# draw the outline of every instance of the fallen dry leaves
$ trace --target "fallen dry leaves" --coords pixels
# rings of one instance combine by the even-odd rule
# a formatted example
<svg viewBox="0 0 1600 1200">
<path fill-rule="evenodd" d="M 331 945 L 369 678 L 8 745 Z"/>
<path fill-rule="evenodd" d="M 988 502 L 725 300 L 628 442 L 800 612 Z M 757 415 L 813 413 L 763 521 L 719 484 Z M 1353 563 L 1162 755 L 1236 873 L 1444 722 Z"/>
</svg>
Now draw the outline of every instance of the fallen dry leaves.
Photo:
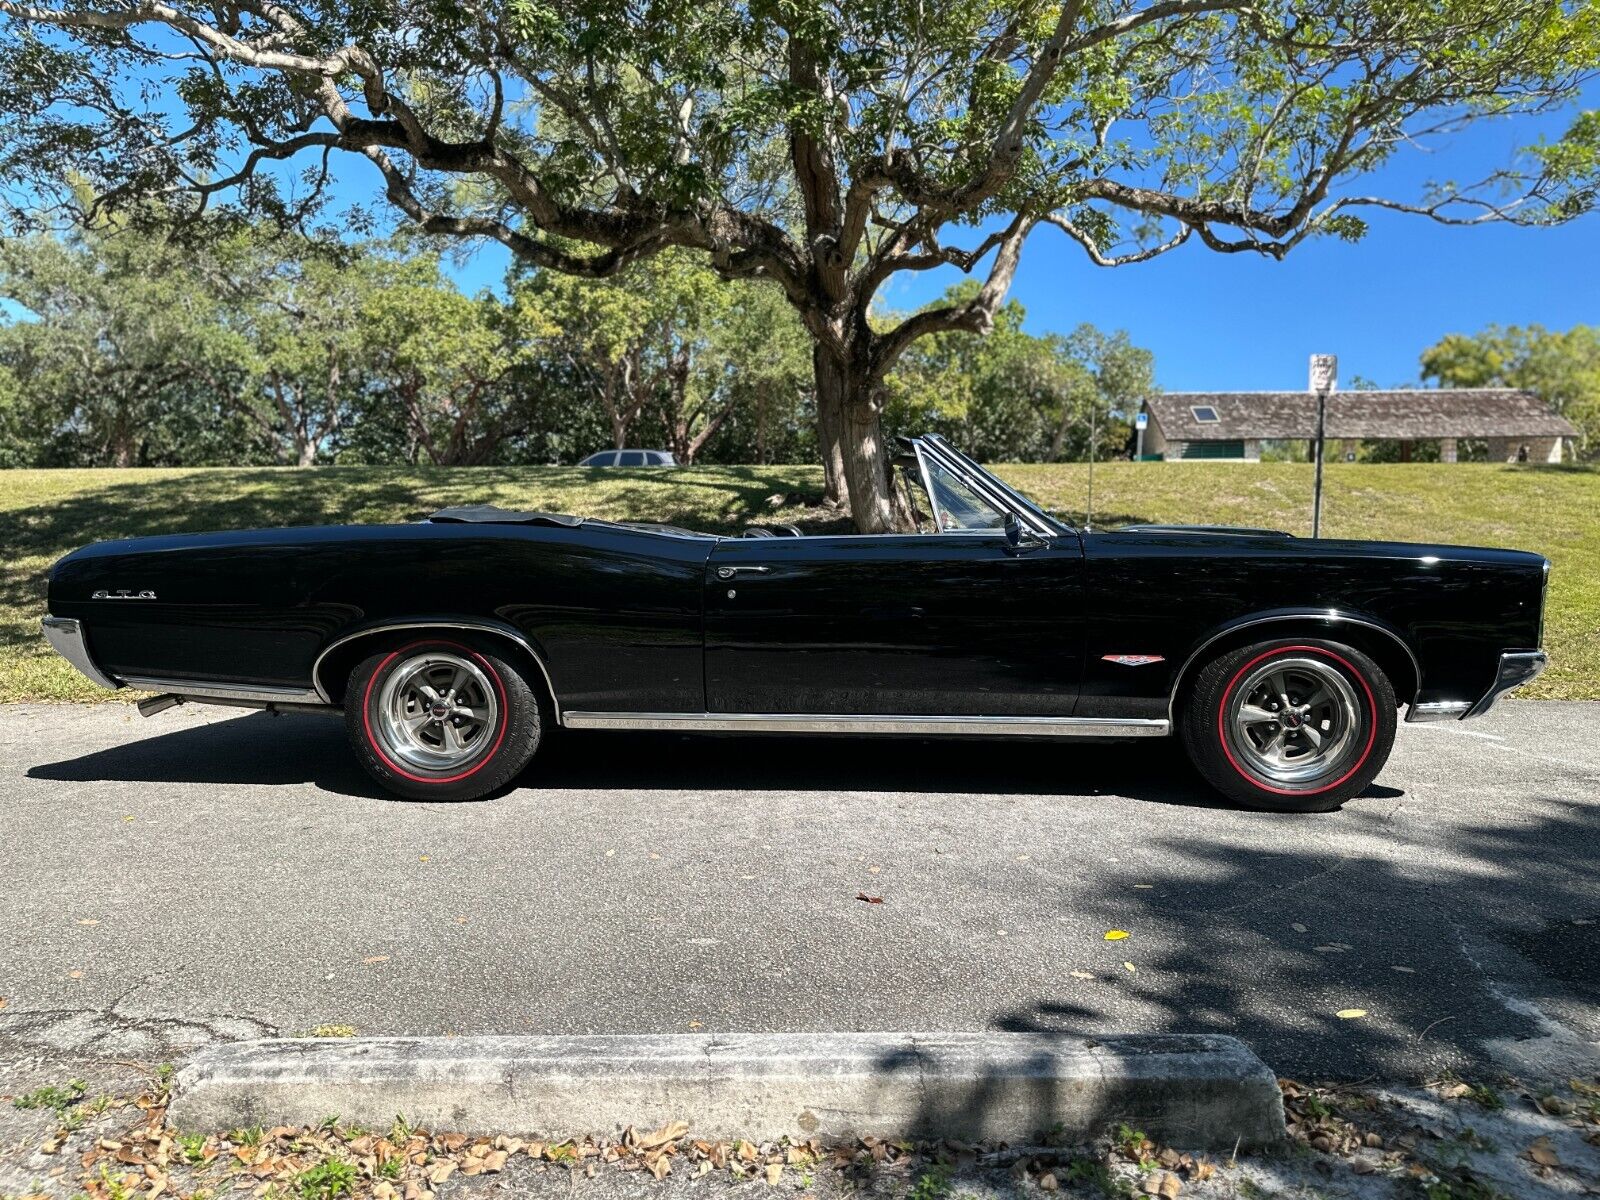
<svg viewBox="0 0 1600 1200">
<path fill-rule="evenodd" d="M 470 1135 L 412 1128 L 398 1120 L 386 1133 L 328 1124 L 314 1128 L 277 1127 L 181 1138 L 165 1125 L 165 1093 L 157 1090 L 120 1105 L 136 1112 L 134 1128 L 112 1137 L 59 1129 L 39 1149 L 76 1160 L 74 1188 L 88 1200 L 179 1200 L 199 1192 L 260 1200 L 289 1196 L 320 1200 L 305 1173 L 333 1161 L 349 1164 L 360 1200 L 437 1200 L 437 1190 L 453 1179 L 501 1175 L 521 1162 L 523 1170 L 565 1170 L 593 1177 L 600 1168 L 647 1174 L 657 1181 L 679 1172 L 699 1177 L 720 1171 L 738 1181 L 782 1185 L 817 1168 L 912 1171 L 924 1146 L 869 1137 L 827 1147 L 818 1139 L 766 1143 L 693 1137 L 688 1122 L 676 1119 L 650 1129 L 627 1128 L 620 1136 L 559 1141 Z M 1418 1153 L 1416 1136 L 1401 1133 L 1390 1142 L 1360 1121 L 1378 1111 L 1374 1101 L 1348 1089 L 1317 1087 L 1280 1079 L 1290 1136 L 1323 1153 L 1345 1156 L 1357 1174 L 1384 1170 L 1424 1177 L 1439 1168 Z M 1209 1179 L 1218 1168 L 1211 1162 L 1127 1133 L 1102 1145 L 1102 1162 L 1126 1161 L 1137 1168 L 1145 1195 L 1175 1200 L 1189 1184 Z M 1009 1160 L 1018 1179 L 1033 1177 L 1043 1191 L 1069 1190 L 1060 1171 L 1078 1152 L 1035 1148 Z M 1573 1079 L 1568 1088 L 1580 1100 L 1565 1123 L 1600 1131 L 1599 1082 Z M 1540 1137 L 1521 1153 L 1531 1169 L 1543 1175 L 1563 1166 L 1551 1140 Z M 946 1143 L 938 1153 L 976 1154 L 978 1149 Z M 1524 1093 L 1543 1112 L 1540 1098 Z"/>
<path fill-rule="evenodd" d="M 349 1164 L 360 1184 L 355 1193 L 377 1200 L 436 1200 L 435 1190 L 454 1177 L 497 1176 L 519 1159 L 542 1169 L 564 1168 L 593 1177 L 598 1163 L 664 1180 L 680 1163 L 699 1176 L 715 1170 L 776 1185 L 789 1167 L 805 1170 L 831 1157 L 835 1165 L 894 1162 L 912 1152 L 909 1144 L 867 1140 L 826 1151 L 819 1140 L 757 1144 L 746 1141 L 691 1139 L 689 1123 L 679 1119 L 643 1132 L 630 1126 L 617 1138 L 569 1139 L 561 1142 L 443 1133 L 411 1128 L 398 1119 L 386 1134 L 330 1123 L 314 1128 L 281 1127 L 232 1131 L 221 1135 L 180 1137 L 165 1126 L 164 1094 L 150 1093 L 131 1103 L 141 1114 L 138 1126 L 117 1136 L 88 1139 L 77 1160 L 77 1190 L 88 1200 L 157 1200 L 206 1193 L 248 1192 L 252 1200 L 299 1194 L 313 1200 L 321 1194 L 305 1172 L 331 1161 Z M 71 1134 L 63 1127 L 39 1147 L 46 1154 L 60 1154 Z"/>
<path fill-rule="evenodd" d="M 1562 1165 L 1559 1156 L 1547 1136 L 1539 1136 L 1524 1150 L 1524 1156 L 1540 1168 L 1558 1167 Z"/>
<path fill-rule="evenodd" d="M 1284 1101 L 1288 1133 L 1291 1137 L 1325 1153 L 1349 1156 L 1361 1150 L 1385 1148 L 1383 1138 L 1375 1132 L 1365 1130 L 1345 1115 L 1337 1092 L 1332 1089 L 1305 1085 L 1291 1079 L 1279 1079 L 1279 1085 Z M 1401 1155 L 1394 1151 L 1391 1156 L 1396 1162 Z"/>
</svg>

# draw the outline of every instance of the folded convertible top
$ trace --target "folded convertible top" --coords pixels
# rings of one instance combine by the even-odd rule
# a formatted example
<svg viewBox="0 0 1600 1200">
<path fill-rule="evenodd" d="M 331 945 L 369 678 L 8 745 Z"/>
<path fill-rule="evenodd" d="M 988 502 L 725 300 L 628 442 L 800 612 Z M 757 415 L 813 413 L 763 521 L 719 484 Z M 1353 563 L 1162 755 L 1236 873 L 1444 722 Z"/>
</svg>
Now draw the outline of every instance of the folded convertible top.
<svg viewBox="0 0 1600 1200">
<path fill-rule="evenodd" d="M 488 504 L 444 508 L 427 517 L 427 521 L 434 523 L 540 524 L 567 527 L 576 527 L 584 521 L 583 517 L 538 512 L 509 510 Z"/>
</svg>

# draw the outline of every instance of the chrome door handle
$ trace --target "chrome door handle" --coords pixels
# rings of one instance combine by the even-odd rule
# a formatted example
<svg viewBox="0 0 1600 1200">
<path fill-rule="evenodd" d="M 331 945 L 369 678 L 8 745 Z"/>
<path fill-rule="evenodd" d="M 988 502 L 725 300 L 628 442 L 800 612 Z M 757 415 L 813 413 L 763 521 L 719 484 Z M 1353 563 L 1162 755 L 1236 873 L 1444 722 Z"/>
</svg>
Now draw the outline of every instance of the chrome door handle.
<svg viewBox="0 0 1600 1200">
<path fill-rule="evenodd" d="M 744 572 L 759 574 L 765 574 L 770 572 L 771 568 L 767 566 L 722 566 L 716 569 L 718 578 L 725 580 L 734 578 L 737 573 Z"/>
</svg>

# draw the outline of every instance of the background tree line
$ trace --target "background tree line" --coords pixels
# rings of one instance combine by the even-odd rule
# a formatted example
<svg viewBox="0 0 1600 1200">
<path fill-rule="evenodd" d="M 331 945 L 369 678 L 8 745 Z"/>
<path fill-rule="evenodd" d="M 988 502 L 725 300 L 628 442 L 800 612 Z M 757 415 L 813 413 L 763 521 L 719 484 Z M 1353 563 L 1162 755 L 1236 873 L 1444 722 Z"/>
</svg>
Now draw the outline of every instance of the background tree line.
<svg viewBox="0 0 1600 1200">
<path fill-rule="evenodd" d="M 0 466 L 126 466 L 353 463 L 503 464 L 573 462 L 600 448 L 644 445 L 671 449 L 681 462 L 808 462 L 820 454 L 810 352 L 804 329 L 779 292 L 748 282 L 723 280 L 703 262 L 679 251 L 655 255 L 601 281 L 514 265 L 502 291 L 466 296 L 450 281 L 436 248 L 402 240 L 347 242 L 236 227 L 176 240 L 159 222 L 108 222 L 0 241 L 0 294 L 14 309 L 0 324 Z M 1068 336 L 1028 334 L 1020 303 L 1002 308 L 991 337 L 956 331 L 929 337 L 907 352 L 890 378 L 884 423 L 893 434 L 938 430 L 990 460 L 1043 461 L 1085 457 L 1092 428 L 1100 455 L 1125 452 L 1132 414 L 1155 383 L 1150 353 L 1086 325 Z M 960 302 L 976 284 L 964 284 L 940 303 Z"/>
</svg>

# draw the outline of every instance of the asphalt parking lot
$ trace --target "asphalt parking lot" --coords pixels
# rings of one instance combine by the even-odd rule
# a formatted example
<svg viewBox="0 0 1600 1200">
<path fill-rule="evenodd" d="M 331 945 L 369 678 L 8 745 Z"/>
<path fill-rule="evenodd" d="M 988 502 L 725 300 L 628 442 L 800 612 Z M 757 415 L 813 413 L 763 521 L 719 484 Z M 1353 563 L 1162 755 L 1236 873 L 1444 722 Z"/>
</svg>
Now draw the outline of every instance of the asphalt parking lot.
<svg viewBox="0 0 1600 1200">
<path fill-rule="evenodd" d="M 1219 1031 L 1242 1035 L 1280 1074 L 1415 1079 L 1444 1069 L 1569 1072 L 1596 1058 L 1600 1035 L 1600 704 L 1512 702 L 1474 725 L 1403 726 L 1392 763 L 1367 795 L 1326 816 L 1251 815 L 1219 806 L 1168 744 L 1072 745 L 565 734 L 549 746 L 515 791 L 456 805 L 400 801 L 377 792 L 353 762 L 339 721 L 187 708 L 144 720 L 122 706 L 0 706 L 0 1051 L 158 1058 L 210 1040 L 349 1024 L 364 1033 L 1067 1029 L 1092 1032 Z"/>
</svg>

